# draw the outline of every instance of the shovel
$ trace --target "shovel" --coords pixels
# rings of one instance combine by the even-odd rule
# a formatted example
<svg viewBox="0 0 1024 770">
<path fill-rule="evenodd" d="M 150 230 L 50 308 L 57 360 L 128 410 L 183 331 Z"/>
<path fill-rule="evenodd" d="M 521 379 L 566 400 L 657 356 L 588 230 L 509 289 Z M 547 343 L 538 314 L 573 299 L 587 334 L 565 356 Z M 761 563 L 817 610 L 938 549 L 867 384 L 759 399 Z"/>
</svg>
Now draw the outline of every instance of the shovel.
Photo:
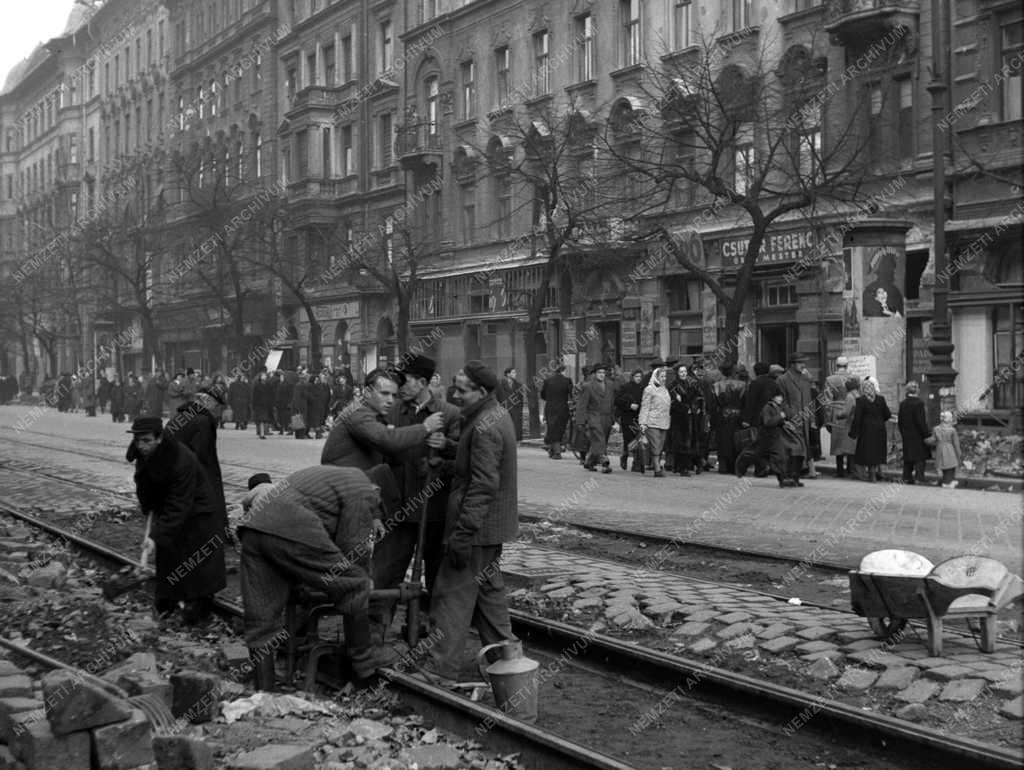
<svg viewBox="0 0 1024 770">
<path fill-rule="evenodd" d="M 104 582 L 101 587 L 104 599 L 110 601 L 156 578 L 156 574 L 146 566 L 148 561 L 144 546 L 139 564 L 133 566 L 129 572 L 114 577 Z M 148 516 L 143 537 L 143 544 L 150 537 L 153 515 L 151 511 Z"/>
</svg>

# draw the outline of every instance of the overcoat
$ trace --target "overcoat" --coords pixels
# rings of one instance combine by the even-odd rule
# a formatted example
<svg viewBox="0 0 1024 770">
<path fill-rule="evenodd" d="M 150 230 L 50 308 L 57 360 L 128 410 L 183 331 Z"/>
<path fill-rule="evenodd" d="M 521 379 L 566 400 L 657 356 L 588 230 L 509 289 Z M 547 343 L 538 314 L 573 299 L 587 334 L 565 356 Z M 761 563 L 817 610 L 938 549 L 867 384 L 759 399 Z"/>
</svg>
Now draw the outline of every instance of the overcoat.
<svg viewBox="0 0 1024 770">
<path fill-rule="evenodd" d="M 144 513 L 153 512 L 153 522 L 150 535 L 156 546 L 156 573 L 155 594 L 157 600 L 188 600 L 212 595 L 226 586 L 224 551 L 226 539 L 226 520 L 218 516 L 218 505 L 206 475 L 197 458 L 191 451 L 165 432 L 160 443 L 149 458 L 141 458 L 133 442 L 126 457 L 136 465 L 134 478 L 139 502 Z"/>
<path fill-rule="evenodd" d="M 940 470 L 954 469 L 959 466 L 962 456 L 958 434 L 954 426 L 941 424 L 934 429 L 933 434 L 936 440 L 935 457 L 936 468 Z"/>
<path fill-rule="evenodd" d="M 582 385 L 576 407 L 575 421 L 578 426 L 585 426 L 595 429 L 601 429 L 606 435 L 610 430 L 614 420 L 613 412 L 614 404 L 614 385 L 606 379 L 602 386 L 593 378 Z"/>
<path fill-rule="evenodd" d="M 145 411 L 146 415 L 162 417 L 163 413 L 165 396 L 169 386 L 165 377 L 154 375 L 146 383 L 144 396 L 145 400 Z"/>
<path fill-rule="evenodd" d="M 384 462 L 397 452 L 408 449 L 424 442 L 428 433 L 421 424 L 398 428 L 389 427 L 385 418 L 376 414 L 364 404 L 355 402 L 341 413 L 328 435 L 321 454 L 321 464 L 356 467 L 366 471 Z"/>
<path fill-rule="evenodd" d="M 111 382 L 109 388 L 110 409 L 113 414 L 123 414 L 125 411 L 125 392 L 124 385 L 120 383 Z"/>
<path fill-rule="evenodd" d="M 253 383 L 251 399 L 252 407 L 252 418 L 254 422 L 261 423 L 267 423 L 272 421 L 273 401 L 273 394 L 270 382 L 258 379 Z"/>
<path fill-rule="evenodd" d="M 167 387 L 167 396 L 170 416 L 173 417 L 177 412 L 180 407 L 187 403 L 188 399 L 185 382 L 175 379 L 170 382 Z"/>
<path fill-rule="evenodd" d="M 564 434 L 570 418 L 570 410 L 569 403 L 573 390 L 573 381 L 559 371 L 544 380 L 541 388 L 540 397 L 544 402 L 544 415 L 547 426 L 546 443 L 551 444 L 560 443 Z"/>
<path fill-rule="evenodd" d="M 858 396 L 856 392 L 851 391 L 846 393 L 845 399 L 838 409 L 833 410 L 832 414 L 833 418 L 830 448 L 830 454 L 834 456 L 839 455 L 853 455 L 856 451 L 856 440 L 850 437 L 849 430 L 853 419 Z"/>
<path fill-rule="evenodd" d="M 517 380 L 503 376 L 499 381 L 495 394 L 498 402 L 506 409 L 512 421 L 517 442 L 522 440 L 524 405 L 525 398 L 522 384 Z"/>
<path fill-rule="evenodd" d="M 317 428 L 325 424 L 330 403 L 330 386 L 322 382 L 311 382 L 309 385 L 309 397 L 308 395 L 310 421 L 307 425 L 311 428 Z"/>
<path fill-rule="evenodd" d="M 886 421 L 892 416 L 883 396 L 877 395 L 872 401 L 863 396 L 857 399 L 849 434 L 857 443 L 855 455 L 855 462 L 860 465 L 873 466 L 884 465 L 887 460 L 887 442 Z"/>
<path fill-rule="evenodd" d="M 212 410 L 212 397 L 202 393 L 197 393 L 193 400 L 181 407 L 165 426 L 165 432 L 173 436 L 195 454 L 209 481 L 212 494 L 217 506 L 216 511 L 219 526 L 226 527 L 228 523 L 225 497 L 221 470 L 216 445 L 217 427 L 220 419 Z"/>
<path fill-rule="evenodd" d="M 902 438 L 903 458 L 905 462 L 916 462 L 928 460 L 930 452 L 925 440 L 931 433 L 927 425 L 925 407 L 921 399 L 915 396 L 909 396 L 900 403 L 898 410 L 898 427 Z"/>
<path fill-rule="evenodd" d="M 233 414 L 235 424 L 247 424 L 250 420 L 251 396 L 251 390 L 250 386 L 247 382 L 243 382 L 240 378 L 236 378 L 228 387 L 227 398 Z"/>
</svg>

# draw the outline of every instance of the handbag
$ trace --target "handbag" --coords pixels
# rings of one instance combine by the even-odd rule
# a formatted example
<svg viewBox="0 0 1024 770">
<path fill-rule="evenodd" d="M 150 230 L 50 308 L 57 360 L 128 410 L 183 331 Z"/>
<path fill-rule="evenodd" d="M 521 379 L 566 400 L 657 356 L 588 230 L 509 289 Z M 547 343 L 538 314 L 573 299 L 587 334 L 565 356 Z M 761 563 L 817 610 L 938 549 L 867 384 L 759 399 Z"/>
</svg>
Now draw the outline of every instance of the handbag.
<svg viewBox="0 0 1024 770">
<path fill-rule="evenodd" d="M 302 414 L 293 414 L 290 421 L 290 429 L 296 432 L 306 430 L 306 426 L 304 418 Z"/>
<path fill-rule="evenodd" d="M 742 428 L 734 432 L 734 443 L 738 450 L 742 450 L 753 446 L 756 442 L 758 437 L 758 428 L 751 426 L 752 427 Z"/>
</svg>

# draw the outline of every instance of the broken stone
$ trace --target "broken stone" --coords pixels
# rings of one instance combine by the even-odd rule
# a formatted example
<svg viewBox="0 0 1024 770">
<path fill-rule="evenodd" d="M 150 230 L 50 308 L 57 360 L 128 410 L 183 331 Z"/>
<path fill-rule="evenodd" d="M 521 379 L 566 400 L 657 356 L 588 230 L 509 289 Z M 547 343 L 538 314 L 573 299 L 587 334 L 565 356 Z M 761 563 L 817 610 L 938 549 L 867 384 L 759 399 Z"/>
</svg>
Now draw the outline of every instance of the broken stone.
<svg viewBox="0 0 1024 770">
<path fill-rule="evenodd" d="M 155 735 L 152 741 L 152 747 L 158 770 L 214 770 L 214 760 L 212 750 L 201 740 L 180 735 Z"/>
<path fill-rule="evenodd" d="M 645 630 L 654 627 L 654 623 L 648 618 L 640 612 L 639 608 L 635 607 L 631 607 L 611 618 L 612 623 L 625 630 Z"/>
<path fill-rule="evenodd" d="M 13 754 L 29 768 L 52 768 L 56 770 L 90 770 L 90 734 L 86 731 L 82 731 L 60 736 L 54 734 L 47 719 L 34 719 L 23 723 L 24 730 L 17 731 L 13 741 L 10 745 Z"/>
<path fill-rule="evenodd" d="M 781 636 L 761 643 L 760 647 L 771 653 L 777 654 L 793 647 L 802 642 L 799 638 L 790 636 Z"/>
<path fill-rule="evenodd" d="M 599 607 L 603 606 L 603 601 L 599 598 L 593 597 L 591 598 L 585 598 L 579 599 L 573 602 L 572 607 L 575 610 L 581 610 Z"/>
<path fill-rule="evenodd" d="M 114 683 L 132 696 L 139 695 L 153 695 L 170 705 L 170 683 L 159 675 L 155 656 L 150 653 L 142 652 L 134 654 L 120 664 L 108 670 L 103 676 L 105 680 Z"/>
<path fill-rule="evenodd" d="M 672 632 L 672 637 L 688 637 L 697 636 L 703 633 L 710 627 L 710 623 L 705 623 L 688 621 Z"/>
<path fill-rule="evenodd" d="M 152 736 L 150 723 L 142 711 L 133 708 L 129 720 L 92 729 L 93 747 L 98 770 L 125 770 L 149 764 L 155 760 L 152 744 Z"/>
<path fill-rule="evenodd" d="M 356 718 L 348 726 L 347 732 L 355 736 L 361 736 L 367 740 L 381 740 L 389 735 L 393 732 L 393 728 L 386 724 L 375 720 L 363 718 Z"/>
<path fill-rule="evenodd" d="M 37 569 L 30 572 L 26 579 L 28 585 L 40 588 L 53 589 L 57 589 L 63 586 L 66 579 L 67 571 L 64 565 L 60 562 L 54 561 L 43 567 Z"/>
<path fill-rule="evenodd" d="M 939 683 L 923 680 L 918 680 L 913 682 L 910 686 L 897 693 L 895 697 L 899 700 L 910 703 L 921 704 L 930 698 L 939 688 Z"/>
<path fill-rule="evenodd" d="M 891 689 L 902 690 L 908 687 L 917 677 L 919 670 L 912 666 L 903 666 L 901 667 L 894 667 L 885 669 L 875 684 L 875 687 L 879 689 Z"/>
<path fill-rule="evenodd" d="M 806 669 L 806 673 L 811 677 L 819 680 L 826 681 L 834 678 L 839 675 L 839 671 L 836 665 L 828 658 L 821 658 L 817 660 Z"/>
<path fill-rule="evenodd" d="M 195 724 L 211 721 L 217 716 L 220 693 L 220 681 L 218 677 L 204 672 L 189 670 L 173 673 L 170 679 L 171 691 L 171 710 L 174 717 L 184 718 Z"/>
<path fill-rule="evenodd" d="M 315 753 L 313 747 L 288 744 L 270 744 L 245 753 L 228 762 L 227 767 L 231 770 L 313 770 L 315 763 Z"/>
<path fill-rule="evenodd" d="M 837 687 L 848 690 L 864 690 L 870 687 L 876 680 L 879 675 L 875 672 L 864 669 L 852 668 L 848 668 L 843 674 L 836 684 Z"/>
<path fill-rule="evenodd" d="M 247 646 L 235 641 L 228 641 L 220 644 L 220 651 L 225 660 L 227 666 L 232 667 L 242 665 L 249 662 L 249 650 Z"/>
<path fill-rule="evenodd" d="M 986 681 L 983 679 L 961 679 L 948 682 L 939 697 L 940 701 L 967 702 L 975 700 L 982 692 L 986 685 Z"/>
<path fill-rule="evenodd" d="M 33 689 L 32 680 L 23 674 L 15 674 L 8 676 L 0 677 L 0 698 L 13 698 L 17 697 L 26 698 L 31 698 L 33 695 Z"/>
<path fill-rule="evenodd" d="M 752 633 L 752 627 L 750 623 L 744 622 L 737 622 L 720 629 L 716 634 L 720 639 L 733 639 L 744 635 L 748 635 Z"/>
<path fill-rule="evenodd" d="M 917 723 L 924 721 L 928 714 L 928 709 L 923 705 L 919 703 L 912 703 L 902 707 L 895 712 L 896 717 L 908 721 Z"/>
<path fill-rule="evenodd" d="M 42 701 L 31 698 L 16 697 L 0 699 L 0 741 L 10 744 L 13 740 L 16 732 L 24 729 L 24 719 L 35 720 L 45 720 L 45 712 Z"/>
<path fill-rule="evenodd" d="M 708 638 L 701 638 L 689 646 L 689 651 L 696 654 L 703 654 L 708 652 L 716 647 L 716 642 Z"/>
<path fill-rule="evenodd" d="M 569 598 L 575 594 L 575 590 L 569 586 L 564 587 L 546 592 L 549 597 L 556 600 Z"/>
<path fill-rule="evenodd" d="M 1008 718 L 1020 720 L 1024 718 L 1024 694 L 1012 700 L 1004 702 L 999 711 L 1000 715 Z"/>
<path fill-rule="evenodd" d="M 60 670 L 47 673 L 42 681 L 46 714 L 55 735 L 63 735 L 126 720 L 131 716 L 131 707 L 125 701 L 110 694 L 97 685 L 83 679 L 71 671 Z"/>
<path fill-rule="evenodd" d="M 409 761 L 415 764 L 421 770 L 456 770 L 463 766 L 461 753 L 448 744 L 421 746 L 408 750 Z"/>
</svg>

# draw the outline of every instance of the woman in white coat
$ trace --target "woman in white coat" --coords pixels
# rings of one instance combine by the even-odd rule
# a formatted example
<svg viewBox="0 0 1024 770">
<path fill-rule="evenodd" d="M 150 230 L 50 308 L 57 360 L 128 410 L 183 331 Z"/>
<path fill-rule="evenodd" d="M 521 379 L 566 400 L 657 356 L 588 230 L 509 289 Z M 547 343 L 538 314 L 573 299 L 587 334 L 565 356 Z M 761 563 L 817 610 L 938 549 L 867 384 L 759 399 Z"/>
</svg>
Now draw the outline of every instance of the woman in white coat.
<svg viewBox="0 0 1024 770">
<path fill-rule="evenodd" d="M 641 429 L 648 439 L 651 462 L 653 463 L 655 477 L 663 477 L 664 473 L 661 463 L 661 456 L 670 422 L 671 398 L 664 384 L 667 368 L 660 367 L 654 371 L 648 385 L 644 390 L 638 420 Z M 635 467 L 634 470 L 644 471 Z"/>
</svg>

